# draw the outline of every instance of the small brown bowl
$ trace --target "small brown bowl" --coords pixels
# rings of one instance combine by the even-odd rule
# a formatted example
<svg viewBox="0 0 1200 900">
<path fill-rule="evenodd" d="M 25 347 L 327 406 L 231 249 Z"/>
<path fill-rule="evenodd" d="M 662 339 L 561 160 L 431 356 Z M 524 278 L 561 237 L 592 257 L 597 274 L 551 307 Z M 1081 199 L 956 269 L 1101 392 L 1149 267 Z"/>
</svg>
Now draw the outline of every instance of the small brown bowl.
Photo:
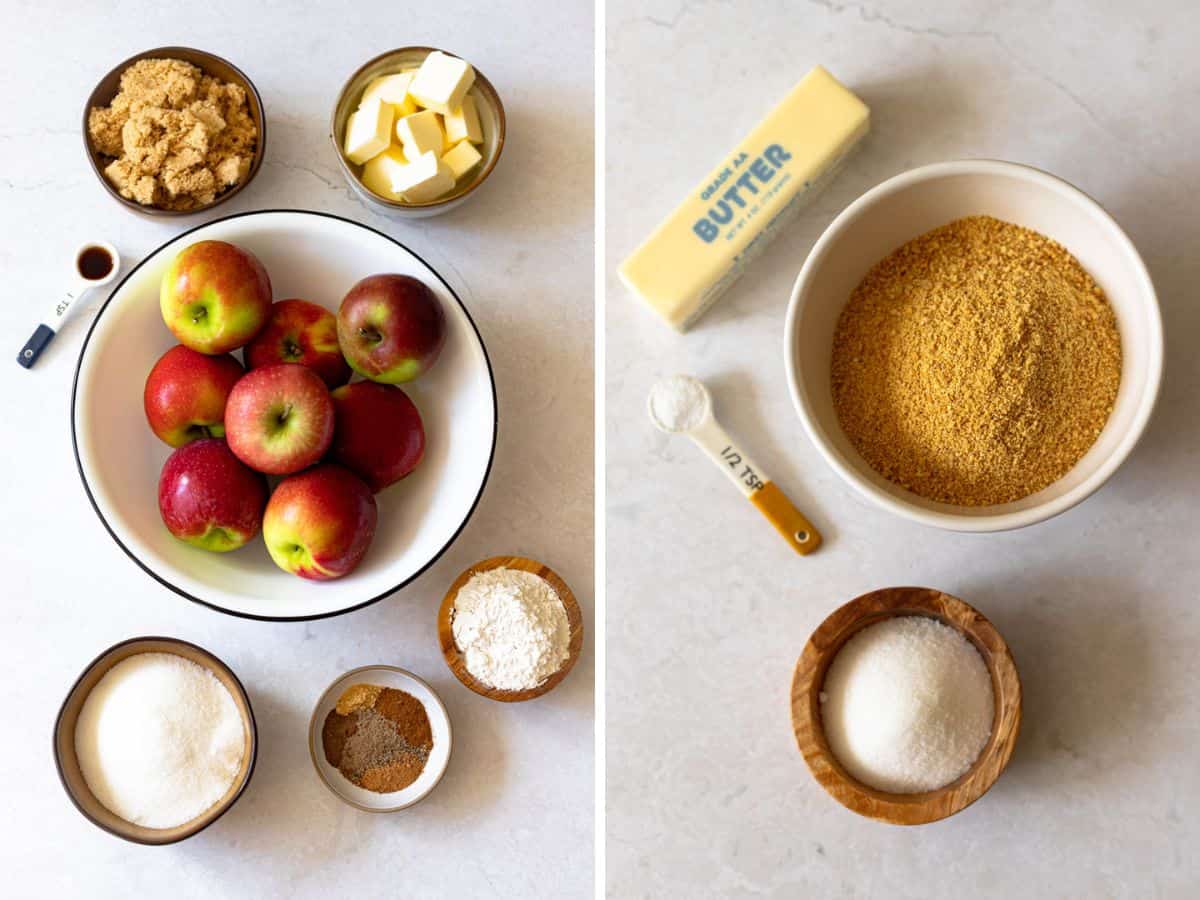
<svg viewBox="0 0 1200 900">
<path fill-rule="evenodd" d="M 443 197 L 421 203 L 400 202 L 378 195 L 365 186 L 361 179 L 362 165 L 350 163 L 342 150 L 346 124 L 368 84 L 376 77 L 418 67 L 430 53 L 435 52 L 438 48 L 420 46 L 408 46 L 389 51 L 366 62 L 349 77 L 340 90 L 331 116 L 330 133 L 338 163 L 351 188 L 368 204 L 380 212 L 402 218 L 423 218 L 446 212 L 465 202 L 492 173 L 504 148 L 506 132 L 506 118 L 503 104 L 498 93 L 490 81 L 476 68 L 472 90 L 477 98 L 484 141 L 479 149 L 483 159 L 472 172 Z"/>
<path fill-rule="evenodd" d="M 210 210 L 236 195 L 254 179 L 262 163 L 266 146 L 266 121 L 261 98 L 255 86 L 243 72 L 225 59 L 203 51 L 185 47 L 161 47 L 137 54 L 121 62 L 103 77 L 87 99 L 83 112 L 82 132 L 86 154 L 93 171 L 110 196 L 129 210 L 150 217 L 174 217 L 194 215 Z M 176 59 L 195 65 L 205 73 L 223 81 L 237 84 L 245 90 L 250 114 L 258 131 L 257 144 L 249 172 L 242 182 L 216 196 L 212 203 L 189 210 L 170 210 L 141 204 L 131 199 L 123 197 L 104 175 L 104 168 L 111 159 L 99 153 L 94 146 L 88 130 L 88 118 L 90 110 L 95 107 L 107 107 L 119 91 L 121 75 L 134 63 L 147 58 L 165 58 Z"/>
<path fill-rule="evenodd" d="M 811 635 L 796 666 L 791 691 L 791 715 L 797 743 L 814 778 L 840 803 L 858 814 L 890 824 L 917 825 L 933 822 L 957 813 L 978 799 L 994 784 L 1009 762 L 1018 736 L 1021 716 L 1021 687 L 1014 660 L 1002 636 L 983 615 L 963 601 L 937 590 L 913 587 L 881 589 L 856 598 L 833 612 Z M 849 775 L 831 752 L 824 734 L 820 710 L 820 694 L 827 669 L 844 643 L 860 630 L 891 616 L 920 615 L 933 618 L 957 630 L 978 649 L 991 675 L 995 705 L 991 738 L 972 767 L 957 780 L 937 790 L 910 794 L 889 793 L 866 786 Z"/>
<path fill-rule="evenodd" d="M 231 669 L 211 653 L 195 645 L 175 638 L 148 636 L 126 640 L 110 647 L 89 663 L 70 690 L 59 711 L 54 727 L 53 752 L 60 781 L 72 802 L 82 815 L 98 827 L 122 839 L 139 844 L 160 845 L 174 843 L 197 834 L 221 817 L 238 799 L 247 787 L 254 769 L 257 750 L 257 729 L 249 699 L 241 683 Z M 80 712 L 89 693 L 107 672 L 124 659 L 142 653 L 170 653 L 187 659 L 209 670 L 230 692 L 243 720 L 245 743 L 241 768 L 226 794 L 213 806 L 191 821 L 166 829 L 149 828 L 128 822 L 106 808 L 94 796 L 82 774 L 75 750 L 75 728 Z"/>
<path fill-rule="evenodd" d="M 581 652 L 583 641 L 582 615 L 575 597 L 564 581 L 547 566 L 528 558 L 512 556 L 500 556 L 487 559 L 468 568 L 456 579 L 447 592 L 438 613 L 438 633 L 444 658 L 454 674 L 462 684 L 479 695 L 503 702 L 517 702 L 529 700 L 546 694 L 560 683 L 574 666 Z M 533 573 L 548 582 L 554 589 L 562 601 L 566 611 L 570 633 L 568 657 L 557 671 L 536 687 L 520 691 L 509 691 L 497 689 L 478 680 L 470 672 L 453 636 L 451 615 L 458 592 L 474 574 L 498 568 L 517 569 Z"/>
</svg>

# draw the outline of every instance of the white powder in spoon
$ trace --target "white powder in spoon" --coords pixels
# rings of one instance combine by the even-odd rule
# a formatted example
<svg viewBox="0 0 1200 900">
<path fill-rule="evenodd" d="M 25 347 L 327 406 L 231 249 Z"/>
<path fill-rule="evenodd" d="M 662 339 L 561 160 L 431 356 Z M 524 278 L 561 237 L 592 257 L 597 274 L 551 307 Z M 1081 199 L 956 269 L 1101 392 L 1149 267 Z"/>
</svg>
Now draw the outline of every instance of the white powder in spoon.
<svg viewBox="0 0 1200 900">
<path fill-rule="evenodd" d="M 568 657 L 570 638 L 569 625 L 564 604 L 552 585 L 534 573 L 502 567 L 476 573 L 461 588 L 455 598 L 451 624 L 454 640 L 463 656 L 468 670 L 476 679 L 499 690 L 516 691 L 535 688 L 560 669 Z"/>
<path fill-rule="evenodd" d="M 151 828 L 171 828 L 192 820 L 218 802 L 234 782 L 244 755 L 244 732 L 242 718 L 230 692 L 208 669 L 172 653 L 142 653 L 126 658 L 111 668 L 92 689 L 81 708 L 75 731 L 75 746 L 83 777 L 99 803 L 128 822 Z"/>
<path fill-rule="evenodd" d="M 674 433 L 691 431 L 703 421 L 709 406 L 708 391 L 699 380 L 689 375 L 674 375 L 660 380 L 653 386 L 649 395 L 648 404 L 651 419 L 661 430 Z"/>
<path fill-rule="evenodd" d="M 893 793 L 915 793 L 942 788 L 965 773 L 986 746 L 992 730 L 994 704 L 991 677 L 978 649 L 957 631 L 929 617 L 910 615 L 887 618 L 858 632 L 843 645 L 828 668 L 820 695 L 822 724 L 831 751 L 851 776 L 870 787 Z"/>
</svg>

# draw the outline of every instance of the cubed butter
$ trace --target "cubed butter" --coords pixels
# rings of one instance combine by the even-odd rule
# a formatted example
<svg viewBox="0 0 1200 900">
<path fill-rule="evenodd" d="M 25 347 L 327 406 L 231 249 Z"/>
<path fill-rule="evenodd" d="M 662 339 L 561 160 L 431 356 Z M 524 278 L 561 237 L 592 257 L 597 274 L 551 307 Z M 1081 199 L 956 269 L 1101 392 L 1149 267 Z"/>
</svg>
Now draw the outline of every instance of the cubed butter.
<svg viewBox="0 0 1200 900">
<path fill-rule="evenodd" d="M 473 83 L 475 76 L 473 68 L 465 61 L 435 50 L 427 56 L 417 71 L 408 91 L 421 106 L 445 115 L 460 107 L 467 92 Z"/>
<path fill-rule="evenodd" d="M 402 200 L 401 195 L 393 189 L 393 181 L 403 167 L 407 165 L 407 161 L 400 147 L 393 146 L 372 158 L 364 165 L 361 181 L 371 191 L 385 198 L 396 201 Z"/>
<path fill-rule="evenodd" d="M 412 161 L 426 152 L 435 151 L 439 156 L 444 149 L 445 137 L 438 114 L 430 110 L 423 110 L 414 114 L 403 117 L 396 122 L 396 133 L 403 147 L 405 155 Z"/>
<path fill-rule="evenodd" d="M 713 304 L 779 230 L 828 181 L 842 160 L 869 130 L 869 107 L 819 65 L 808 73 L 786 96 L 618 268 L 623 283 L 677 329 L 685 330 Z"/>
<path fill-rule="evenodd" d="M 361 164 L 389 148 L 393 121 L 393 107 L 376 99 L 360 107 L 349 118 L 346 126 L 344 148 L 346 156 L 352 163 Z"/>
<path fill-rule="evenodd" d="M 442 156 L 443 161 L 448 165 L 456 181 L 481 162 L 482 157 L 478 150 L 468 141 L 461 141 Z"/>
<path fill-rule="evenodd" d="M 360 107 L 376 99 L 395 107 L 394 115 L 398 117 L 412 114 L 418 111 L 416 101 L 409 95 L 409 89 L 415 73 L 410 71 L 381 76 L 373 80 L 364 91 L 360 103 Z"/>
<path fill-rule="evenodd" d="M 422 203 L 435 200 L 451 190 L 455 184 L 455 178 L 448 164 L 442 160 L 437 152 L 429 151 L 412 160 L 392 177 L 392 188 L 394 192 L 403 195 L 404 200 L 414 203 Z"/>
<path fill-rule="evenodd" d="M 462 101 L 462 105 L 444 116 L 444 126 L 448 141 L 453 145 L 465 140 L 477 144 L 482 143 L 483 135 L 474 96 L 467 94 Z"/>
</svg>

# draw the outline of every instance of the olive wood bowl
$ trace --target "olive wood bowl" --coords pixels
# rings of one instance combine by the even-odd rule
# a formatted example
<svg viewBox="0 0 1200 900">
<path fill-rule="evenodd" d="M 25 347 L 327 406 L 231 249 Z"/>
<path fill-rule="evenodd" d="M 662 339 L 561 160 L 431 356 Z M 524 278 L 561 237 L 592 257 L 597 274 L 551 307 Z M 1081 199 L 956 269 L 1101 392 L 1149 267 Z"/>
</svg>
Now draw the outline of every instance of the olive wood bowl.
<svg viewBox="0 0 1200 900">
<path fill-rule="evenodd" d="M 249 699 L 243 685 L 227 665 L 207 650 L 182 640 L 167 637 L 145 636 L 122 641 L 104 651 L 87 665 L 68 693 L 58 713 L 53 733 L 53 753 L 59 778 L 69 798 L 81 814 L 99 828 L 127 841 L 149 845 L 171 844 L 192 836 L 206 828 L 228 811 L 244 792 L 253 773 L 257 751 L 257 729 Z M 126 658 L 143 653 L 170 653 L 194 662 L 211 672 L 229 691 L 242 718 L 245 742 L 241 766 L 232 784 L 219 801 L 194 819 L 171 828 L 151 828 L 131 823 L 107 809 L 95 797 L 82 774 L 75 747 L 75 727 L 82 708 L 90 692 L 109 670 Z"/>
<path fill-rule="evenodd" d="M 890 824 L 917 825 L 933 822 L 957 813 L 981 797 L 995 782 L 1010 760 L 1020 728 L 1022 693 L 1016 666 L 1005 640 L 984 616 L 962 600 L 931 588 L 899 587 L 868 592 L 837 609 L 824 620 L 807 642 L 795 668 L 791 693 L 791 716 L 798 747 L 815 779 L 838 802 L 858 814 Z M 857 632 L 890 616 L 923 615 L 956 629 L 978 649 L 991 676 L 995 706 L 992 733 L 983 751 L 968 771 L 952 783 L 932 791 L 908 794 L 886 793 L 863 784 L 849 775 L 831 752 L 823 730 L 820 708 L 820 695 L 826 671 L 843 644 Z"/>
<path fill-rule="evenodd" d="M 228 61 L 213 54 L 187 47 L 169 46 L 145 51 L 130 57 L 111 69 L 99 82 L 88 97 L 83 110 L 82 133 L 86 153 L 92 170 L 109 195 L 128 210 L 149 217 L 181 217 L 207 212 L 240 192 L 255 178 L 263 161 L 266 145 L 266 119 L 261 97 L 249 77 Z M 228 83 L 239 84 L 246 92 L 248 110 L 258 132 L 254 156 L 246 178 L 233 187 L 217 195 L 210 204 L 186 210 L 174 210 L 144 205 L 123 196 L 105 177 L 104 168 L 112 158 L 100 154 L 93 144 L 88 128 L 89 113 L 92 108 L 109 106 L 119 90 L 121 76 L 131 65 L 143 59 L 177 59 L 195 66 L 207 74 Z"/>
<path fill-rule="evenodd" d="M 462 572 L 446 593 L 438 614 L 438 633 L 444 658 L 457 679 L 470 690 L 484 697 L 503 702 L 517 702 L 529 700 L 546 694 L 560 683 L 574 666 L 581 652 L 583 641 L 583 627 L 582 616 L 577 600 L 565 582 L 550 568 L 534 560 L 515 556 L 498 556 L 479 562 Z M 519 691 L 501 690 L 481 682 L 471 674 L 453 636 L 451 616 L 458 591 L 477 573 L 503 567 L 530 572 L 542 578 L 552 586 L 562 601 L 566 611 L 570 633 L 568 656 L 560 668 L 536 687 Z"/>
</svg>

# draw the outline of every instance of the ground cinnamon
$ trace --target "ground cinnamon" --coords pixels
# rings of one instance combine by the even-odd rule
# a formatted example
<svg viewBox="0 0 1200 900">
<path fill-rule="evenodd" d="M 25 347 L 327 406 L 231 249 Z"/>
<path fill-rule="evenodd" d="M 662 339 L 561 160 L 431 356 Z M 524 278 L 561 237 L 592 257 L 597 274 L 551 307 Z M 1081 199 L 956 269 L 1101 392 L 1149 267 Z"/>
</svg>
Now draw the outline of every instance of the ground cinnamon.
<svg viewBox="0 0 1200 900">
<path fill-rule="evenodd" d="M 380 793 L 390 793 L 407 787 L 417 780 L 424 768 L 433 745 L 432 730 L 423 703 L 402 690 L 365 684 L 355 684 L 346 690 L 326 718 L 322 732 L 322 744 L 327 761 L 358 787 Z"/>
</svg>

